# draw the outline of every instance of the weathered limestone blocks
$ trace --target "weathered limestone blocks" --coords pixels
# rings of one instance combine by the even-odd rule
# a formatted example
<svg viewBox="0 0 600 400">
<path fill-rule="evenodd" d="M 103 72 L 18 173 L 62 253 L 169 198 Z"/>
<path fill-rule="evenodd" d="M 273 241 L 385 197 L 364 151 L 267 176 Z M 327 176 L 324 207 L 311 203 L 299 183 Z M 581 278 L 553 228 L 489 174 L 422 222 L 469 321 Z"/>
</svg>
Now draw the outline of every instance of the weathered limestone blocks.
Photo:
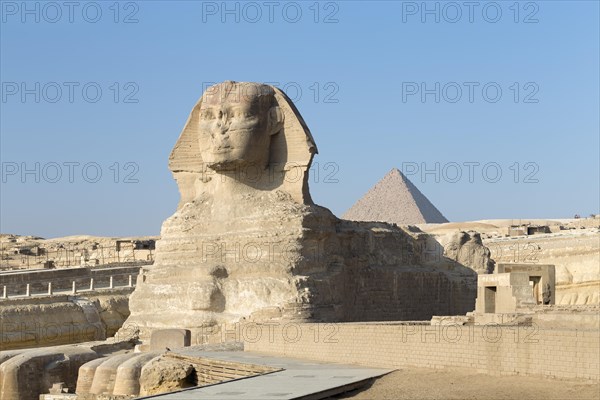
<svg viewBox="0 0 600 400">
<path fill-rule="evenodd" d="M 79 367 L 88 362 L 114 353 L 133 349 L 134 343 L 129 340 L 115 340 L 111 339 L 107 341 L 83 343 L 79 344 L 17 350 L 0 351 L 0 399 L 38 400 L 39 394 L 48 393 L 53 384 L 60 382 L 64 382 L 64 388 L 71 393 L 75 391 Z"/>
<path fill-rule="evenodd" d="M 49 388 L 56 382 L 65 382 L 65 386 L 74 389 L 77 378 L 77 371 L 81 365 L 100 356 L 96 352 L 89 348 L 77 346 L 59 346 L 55 348 L 50 348 L 31 350 L 12 357 L 0 365 L 0 397 L 4 400 L 16 400 L 37 399 L 40 393 L 48 393 Z"/>
<path fill-rule="evenodd" d="M 20 350 L 12 350 L 3 351 L 5 350 L 1 351 L 0 352 L 0 365 L 11 358 L 15 357 L 15 356 L 20 354 L 24 351 Z"/>
<path fill-rule="evenodd" d="M 180 190 L 181 198 L 177 211 L 163 223 L 154 265 L 144 267 L 130 302 L 131 314 L 126 323 L 138 327 L 145 341 L 155 329 L 184 328 L 192 331 L 192 343 L 198 343 L 206 328 L 247 318 L 273 318 L 320 321 L 344 321 L 400 319 L 428 319 L 437 314 L 462 314 L 473 309 L 476 295 L 476 272 L 449 259 L 424 260 L 422 246 L 426 235 L 406 231 L 390 224 L 351 222 L 338 219 L 328 210 L 313 203 L 308 190 L 308 171 L 317 149 L 311 134 L 296 108 L 283 92 L 271 86 L 252 83 L 225 82 L 208 89 L 194 108 L 170 156 L 169 165 Z M 484 263 L 485 254 L 476 263 Z"/>
<path fill-rule="evenodd" d="M 600 281 L 596 281 L 594 282 L 587 282 L 583 284 L 563 285 L 557 286 L 557 298 L 559 304 L 568 305 L 596 305 L 600 304 Z"/>
<path fill-rule="evenodd" d="M 494 270 L 494 262 L 491 258 L 491 251 L 483 244 L 480 233 L 473 231 L 466 232 L 460 231 L 455 233 L 446 235 L 438 239 L 443 248 L 443 255 L 448 258 L 464 266 L 471 268 L 479 274 L 491 274 Z"/>
<path fill-rule="evenodd" d="M 136 396 L 140 394 L 140 384 L 146 382 L 145 391 L 154 394 L 167 390 L 166 388 L 174 389 L 190 382 L 190 376 L 192 372 L 187 366 L 182 367 L 179 362 L 173 362 L 158 356 L 168 350 L 167 346 L 179 347 L 189 345 L 190 337 L 190 331 L 176 329 L 163 330 L 153 332 L 150 345 L 144 347 L 148 347 L 152 350 L 148 352 L 129 352 L 95 359 L 84 364 L 79 368 L 79 372 L 76 389 L 76 393 L 80 396 Z M 179 377 L 182 371 L 186 373 L 183 377 Z M 160 351 L 151 351 L 156 348 L 160 348 Z M 161 367 L 166 369 L 163 374 Z M 142 378 L 143 373 L 147 374 Z"/>
<path fill-rule="evenodd" d="M 129 290 L 125 289 L 123 294 L 116 292 L 110 295 L 100 295 L 91 297 L 91 299 L 97 308 L 106 332 L 106 337 L 111 337 L 122 327 L 124 322 L 129 315 Z"/>
<path fill-rule="evenodd" d="M 61 298 L 56 298 L 12 300 L 0 308 L 0 317 L 2 321 L 2 328 L 1 335 L 2 349 L 13 349 L 29 347 L 38 347 L 46 345 L 56 345 L 101 339 L 105 338 L 104 329 L 95 321 L 89 322 L 83 309 L 76 302 L 69 301 L 68 296 Z"/>
<path fill-rule="evenodd" d="M 517 313 L 520 308 L 537 304 L 532 289 L 529 283 L 529 275 L 525 272 L 513 272 L 511 273 L 504 273 L 484 275 L 479 277 L 478 288 L 478 293 L 475 314 L 490 314 Z"/>
<path fill-rule="evenodd" d="M 150 351 L 168 351 L 175 348 L 190 346 L 191 342 L 191 331 L 184 329 L 166 329 L 164 330 L 157 330 L 152 333 L 150 341 Z"/>
<path fill-rule="evenodd" d="M 67 296 L 40 297 L 5 300 L 0 308 L 0 348 L 4 350 L 67 344 L 104 339 L 114 335 L 122 326 L 129 314 L 128 303 L 128 290 L 120 290 L 107 295 L 100 295 L 96 294 L 77 297 Z"/>
<path fill-rule="evenodd" d="M 131 352 L 124 354 L 116 355 L 109 357 L 102 363 L 96 367 L 93 380 L 90 388 L 89 393 L 99 395 L 112 395 L 116 381 L 117 369 L 126 361 L 138 356 L 138 354 Z M 84 394 L 78 386 L 76 393 L 80 394 Z"/>
<path fill-rule="evenodd" d="M 185 388 L 194 386 L 193 377 L 194 368 L 192 364 L 188 363 L 183 360 L 171 359 L 160 356 L 153 359 L 142 368 L 140 379 L 140 395 L 150 395 L 169 392 Z"/>
<path fill-rule="evenodd" d="M 90 393 L 93 381 L 94 376 L 97 369 L 102 363 L 106 361 L 106 357 L 101 357 L 83 364 L 79 369 L 78 374 L 76 385 L 76 393 L 81 394 L 85 394 Z"/>
<path fill-rule="evenodd" d="M 140 375 L 143 367 L 151 360 L 158 356 L 158 352 L 154 352 L 150 353 L 146 353 L 138 354 L 130 359 L 122 363 L 117 369 L 115 379 L 114 377 L 115 382 L 112 394 L 115 395 L 138 395 L 140 391 Z"/>
<path fill-rule="evenodd" d="M 486 243 L 492 251 L 492 257 L 498 262 L 517 262 L 533 264 L 552 264 L 556 266 L 556 304 L 565 305 L 596 305 L 600 303 L 600 267 L 600 232 L 595 229 L 584 229 L 582 230 L 559 230 L 556 234 L 547 235 L 531 235 L 511 238 L 509 241 L 504 238 L 495 238 L 487 239 Z"/>
</svg>

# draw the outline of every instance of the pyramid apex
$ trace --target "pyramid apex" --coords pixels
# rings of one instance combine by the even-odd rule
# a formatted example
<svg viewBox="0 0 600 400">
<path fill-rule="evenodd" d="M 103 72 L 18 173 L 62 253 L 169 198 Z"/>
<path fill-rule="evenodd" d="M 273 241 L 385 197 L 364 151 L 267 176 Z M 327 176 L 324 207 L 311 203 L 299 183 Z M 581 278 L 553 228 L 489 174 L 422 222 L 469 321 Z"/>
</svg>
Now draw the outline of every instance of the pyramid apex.
<svg viewBox="0 0 600 400">
<path fill-rule="evenodd" d="M 399 178 L 405 184 L 409 185 L 411 182 L 401 170 L 395 167 L 394 166 L 386 175 L 382 180 L 386 180 L 384 179 L 390 177 L 390 178 L 395 177 Z"/>
<path fill-rule="evenodd" d="M 398 168 L 394 167 L 389 171 L 387 175 L 399 175 L 403 177 L 404 177 L 404 175 Z"/>
</svg>

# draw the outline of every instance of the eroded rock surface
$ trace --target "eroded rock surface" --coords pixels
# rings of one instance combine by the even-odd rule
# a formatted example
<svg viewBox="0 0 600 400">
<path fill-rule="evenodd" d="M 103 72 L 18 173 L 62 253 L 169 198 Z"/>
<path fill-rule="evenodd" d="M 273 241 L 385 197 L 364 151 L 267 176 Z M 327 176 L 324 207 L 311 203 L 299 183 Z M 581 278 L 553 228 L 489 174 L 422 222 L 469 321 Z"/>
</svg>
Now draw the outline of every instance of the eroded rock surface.
<svg viewBox="0 0 600 400">
<path fill-rule="evenodd" d="M 153 359 L 144 366 L 141 372 L 140 383 L 140 395 L 150 395 L 164 393 L 174 391 L 180 389 L 194 386 L 194 377 L 191 375 L 195 372 L 192 364 L 182 361 L 174 359 L 170 359 L 160 356 Z"/>
<path fill-rule="evenodd" d="M 8 351 L 0 351 L 0 399 L 5 400 L 33 400 L 38 399 L 41 393 L 49 393 L 50 388 L 57 382 L 64 382 L 64 387 L 69 393 L 74 393 L 78 382 L 78 371 L 81 366 L 93 360 L 101 359 L 107 361 L 106 355 L 124 351 L 133 348 L 133 341 L 118 341 L 112 340 L 108 342 L 90 342 L 81 344 Z"/>
<path fill-rule="evenodd" d="M 442 245 L 444 250 L 443 254 L 450 259 L 455 261 L 462 265 L 472 268 L 476 272 L 485 274 L 492 273 L 494 269 L 494 262 L 491 258 L 491 251 L 483 244 L 480 233 L 473 231 L 466 232 L 460 231 L 455 233 L 444 236 L 439 239 L 440 244 Z"/>
<path fill-rule="evenodd" d="M 2 325 L 0 332 L 1 350 L 19 349 L 31 347 L 52 346 L 96 340 L 101 340 L 114 335 L 122 326 L 129 314 L 128 299 L 130 288 L 112 290 L 107 294 L 97 293 L 86 294 L 79 297 L 64 295 L 22 298 L 5 300 L 0 308 L 0 318 Z"/>
</svg>

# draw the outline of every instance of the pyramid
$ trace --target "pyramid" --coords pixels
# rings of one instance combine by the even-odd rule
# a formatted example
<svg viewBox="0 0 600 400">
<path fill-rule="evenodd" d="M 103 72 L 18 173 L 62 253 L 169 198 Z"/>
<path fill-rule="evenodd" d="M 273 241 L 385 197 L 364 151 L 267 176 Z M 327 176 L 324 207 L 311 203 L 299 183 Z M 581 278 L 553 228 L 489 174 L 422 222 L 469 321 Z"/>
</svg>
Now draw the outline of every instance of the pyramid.
<svg viewBox="0 0 600 400">
<path fill-rule="evenodd" d="M 376 221 L 392 223 L 400 225 L 431 223 L 444 223 L 448 221 L 432 203 L 411 183 L 409 179 L 395 167 L 388 173 L 345 213 L 342 217 L 344 219 L 358 221 Z"/>
</svg>

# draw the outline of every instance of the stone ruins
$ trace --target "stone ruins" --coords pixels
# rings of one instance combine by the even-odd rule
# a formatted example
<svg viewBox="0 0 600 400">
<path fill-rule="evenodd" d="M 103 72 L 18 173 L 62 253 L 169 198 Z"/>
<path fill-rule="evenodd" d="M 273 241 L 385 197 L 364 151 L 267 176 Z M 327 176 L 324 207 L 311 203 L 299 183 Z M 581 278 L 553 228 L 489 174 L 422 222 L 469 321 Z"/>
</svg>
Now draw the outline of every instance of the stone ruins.
<svg viewBox="0 0 600 400">
<path fill-rule="evenodd" d="M 332 370 L 310 364 L 266 360 L 251 352 L 381 368 L 364 372 L 371 378 L 398 368 L 421 367 L 458 367 L 488 374 L 540 376 L 598 381 L 598 298 L 586 293 L 581 306 L 556 306 L 565 272 L 549 262 L 535 264 L 495 262 L 480 233 L 444 223 L 427 234 L 413 223 L 447 222 L 441 213 L 395 168 L 344 216 L 350 220 L 337 218 L 327 209 L 313 203 L 308 186 L 308 172 L 318 148 L 306 124 L 290 99 L 280 89 L 264 84 L 227 81 L 208 88 L 193 109 L 170 155 L 169 165 L 182 197 L 174 214 L 163 223 L 151 264 L 146 262 L 122 268 L 123 286 L 116 290 L 116 270 L 99 266 L 92 268 L 46 270 L 2 275 L 5 291 L 3 298 L 0 364 L 0 398 L 53 400 L 125 399 L 240 380 L 248 382 L 268 375 L 291 387 L 285 377 L 313 376 L 299 373 L 311 365 L 323 375 Z M 52 290 L 67 290 L 76 274 L 87 283 L 87 293 L 78 293 L 74 279 L 71 292 L 52 297 Z M 29 319 L 37 322 L 32 332 L 17 328 Z M 33 298 L 30 291 L 47 289 L 47 297 Z M 595 290 L 593 272 L 585 283 L 586 290 Z M 597 231 L 580 236 L 598 242 Z M 132 240 L 117 240 L 117 246 L 136 245 Z M 206 349 L 220 350 L 220 355 L 207 356 Z M 110 292 L 97 291 L 101 280 Z M 354 376 L 338 374 L 322 381 Z M 290 326 L 300 333 L 290 339 Z M 246 393 L 220 389 L 222 394 Z M 16 329 L 6 332 L 6 320 Z M 498 227 L 480 222 L 476 227 Z M 137 279 L 126 268 L 136 268 Z M 25 298 L 13 298 L 25 290 Z M 314 382 L 295 385 L 306 388 Z M 495 237 L 505 242 L 514 238 Z M 71 327 L 79 328 L 76 338 Z"/>
</svg>

